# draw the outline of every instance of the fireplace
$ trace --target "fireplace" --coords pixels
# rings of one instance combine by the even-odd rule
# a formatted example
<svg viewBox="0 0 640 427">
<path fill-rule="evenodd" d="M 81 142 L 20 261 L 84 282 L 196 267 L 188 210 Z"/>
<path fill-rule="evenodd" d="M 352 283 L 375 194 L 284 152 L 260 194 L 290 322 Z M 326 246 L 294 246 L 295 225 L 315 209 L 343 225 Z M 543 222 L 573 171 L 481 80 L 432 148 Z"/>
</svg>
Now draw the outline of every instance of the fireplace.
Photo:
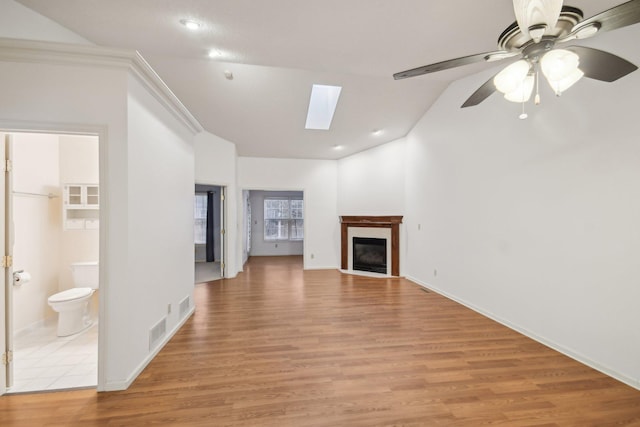
<svg viewBox="0 0 640 427">
<path fill-rule="evenodd" d="M 380 272 L 386 275 L 399 276 L 400 272 L 400 254 L 399 229 L 402 222 L 402 216 L 340 216 L 341 228 L 341 270 L 355 270 L 353 263 L 355 258 L 354 238 L 375 239 L 379 239 L 384 240 L 386 247 L 385 268 L 380 267 Z"/>
<path fill-rule="evenodd" d="M 363 271 L 387 274 L 387 240 L 379 238 L 353 237 L 352 247 L 353 245 L 353 270 Z"/>
</svg>

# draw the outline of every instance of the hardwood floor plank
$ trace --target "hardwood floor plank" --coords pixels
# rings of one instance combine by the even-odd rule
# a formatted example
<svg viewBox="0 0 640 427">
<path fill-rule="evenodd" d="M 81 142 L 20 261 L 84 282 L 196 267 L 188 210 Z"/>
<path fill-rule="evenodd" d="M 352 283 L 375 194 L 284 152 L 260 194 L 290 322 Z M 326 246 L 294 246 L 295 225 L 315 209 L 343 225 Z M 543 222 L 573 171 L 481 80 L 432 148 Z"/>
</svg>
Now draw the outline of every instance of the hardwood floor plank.
<svg viewBox="0 0 640 427">
<path fill-rule="evenodd" d="M 86 390 L 26 395 L 12 395 L 0 397 L 0 426 L 135 426 L 140 425 L 302 427 L 339 426 L 475 426 L 488 424 L 502 426 L 640 426 L 640 392 L 527 338 L 448 299 L 400 278 L 381 279 L 344 275 L 337 271 L 303 271 L 301 257 L 252 258 L 238 278 L 196 285 L 195 296 L 196 312 L 127 390 L 122 392 L 98 393 Z"/>
</svg>

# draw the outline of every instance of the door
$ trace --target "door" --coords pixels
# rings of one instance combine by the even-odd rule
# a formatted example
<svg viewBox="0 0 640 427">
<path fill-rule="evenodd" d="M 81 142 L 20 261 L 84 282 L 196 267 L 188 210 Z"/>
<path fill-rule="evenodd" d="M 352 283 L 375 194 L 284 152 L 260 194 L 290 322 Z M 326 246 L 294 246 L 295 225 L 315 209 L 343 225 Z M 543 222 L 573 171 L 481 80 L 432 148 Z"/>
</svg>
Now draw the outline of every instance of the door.
<svg viewBox="0 0 640 427">
<path fill-rule="evenodd" d="M 3 166 L 3 173 L 0 173 L 0 184 L 3 194 L 0 198 L 0 246 L 3 250 L 2 263 L 3 270 L 2 279 L 2 292 L 0 292 L 0 305 L 2 312 L 0 319 L 0 351 L 2 372 L 0 372 L 0 395 L 4 394 L 12 382 L 12 303 L 12 272 L 11 261 L 12 249 L 10 244 L 11 218 L 9 214 L 11 210 L 11 182 L 10 165 L 11 145 L 11 135 L 0 133 L 0 162 Z"/>
</svg>

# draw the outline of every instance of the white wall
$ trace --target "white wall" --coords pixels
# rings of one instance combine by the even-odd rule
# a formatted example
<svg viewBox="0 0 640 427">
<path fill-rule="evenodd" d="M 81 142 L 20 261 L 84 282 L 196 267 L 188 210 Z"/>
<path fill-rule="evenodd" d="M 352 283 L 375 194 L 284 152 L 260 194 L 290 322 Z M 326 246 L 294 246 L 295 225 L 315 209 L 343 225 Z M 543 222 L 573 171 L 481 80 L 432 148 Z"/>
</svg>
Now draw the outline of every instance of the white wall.
<svg viewBox="0 0 640 427">
<path fill-rule="evenodd" d="M 267 197 L 290 197 L 303 198 L 303 192 L 267 191 L 252 190 L 250 193 L 250 198 L 252 218 L 251 231 L 251 247 L 250 256 L 274 256 L 297 255 L 303 255 L 304 245 L 303 240 L 295 241 L 264 241 L 264 199 Z"/>
<path fill-rule="evenodd" d="M 0 37 L 20 39 L 53 41 L 65 43 L 86 44 L 91 44 L 90 42 L 73 32 L 53 21 L 12 0 L 0 0 Z"/>
<path fill-rule="evenodd" d="M 291 190 L 304 192 L 305 217 L 304 268 L 309 269 L 339 268 L 339 241 L 340 235 L 339 220 L 337 210 L 337 162 L 328 160 L 277 159 L 266 158 L 238 157 L 238 188 L 248 190 Z"/>
<path fill-rule="evenodd" d="M 218 185 L 226 188 L 225 213 L 226 264 L 225 277 L 235 277 L 242 268 L 242 221 L 238 220 L 238 212 L 242 212 L 242 207 L 238 205 L 241 195 L 237 186 L 237 164 L 236 148 L 234 144 L 208 132 L 204 131 L 196 135 L 194 148 L 195 164 L 195 183 L 200 184 Z"/>
<path fill-rule="evenodd" d="M 130 76 L 133 62 L 123 59 L 109 67 L 73 65 L 74 54 L 64 55 L 52 65 L 33 48 L 25 61 L 0 61 L 0 92 L 4 94 L 0 107 L 0 128 L 27 128 L 72 131 L 92 131 L 100 134 L 100 184 L 101 188 L 100 233 L 100 300 L 101 304 L 99 390 L 125 389 L 149 362 L 157 350 L 148 348 L 149 328 L 167 313 L 167 303 L 173 303 L 173 309 L 167 323 L 167 339 L 181 323 L 176 305 L 179 299 L 189 295 L 193 288 L 192 203 L 194 178 L 193 135 L 188 129 L 196 129 L 195 124 L 186 124 L 190 120 L 172 108 L 165 92 L 152 96 L 149 89 Z M 0 53 L 8 41 L 0 40 Z M 100 48 L 93 53 L 99 56 Z"/>
<path fill-rule="evenodd" d="M 338 215 L 382 216 L 387 215 L 405 215 L 405 206 L 406 142 L 405 137 L 382 145 L 338 160 Z M 409 238 L 405 225 L 400 224 L 400 274 L 405 275 L 405 264 L 404 259 L 406 255 L 407 242 Z"/>
<path fill-rule="evenodd" d="M 167 330 L 171 331 L 180 322 L 178 304 L 184 297 L 189 297 L 193 306 L 194 261 L 193 246 L 193 216 L 194 164 L 192 136 L 133 76 L 128 79 L 128 96 L 126 109 L 128 114 L 127 156 L 128 220 L 127 229 L 128 259 L 126 286 L 119 286 L 110 292 L 111 301 L 118 306 L 118 312 L 127 314 L 111 320 L 109 332 L 122 337 L 122 330 L 129 330 L 127 347 L 120 347 L 122 362 L 114 367 L 120 376 L 129 375 L 139 369 L 137 361 L 145 360 L 149 354 L 149 330 L 166 316 L 167 320 Z"/>
<path fill-rule="evenodd" d="M 61 194 L 59 182 L 59 150 L 58 137 L 52 134 L 13 134 L 13 190 L 18 193 L 13 196 L 14 252 L 14 271 L 24 270 L 32 275 L 32 281 L 13 287 L 13 333 L 18 334 L 31 328 L 40 326 L 48 318 L 55 321 L 55 312 L 47 305 L 47 298 L 58 291 L 60 258 L 61 217 Z M 59 196 L 55 198 L 20 194 L 24 192 L 45 195 L 51 193 Z"/>
<path fill-rule="evenodd" d="M 338 209 L 340 215 L 404 215 L 405 194 L 404 190 L 405 168 L 405 139 L 400 139 L 342 159 L 338 161 L 338 180 L 339 184 L 338 199 Z"/>
<path fill-rule="evenodd" d="M 544 86 L 542 106 L 529 105 L 529 120 L 518 120 L 520 105 L 508 103 L 496 94 L 477 107 L 460 110 L 463 101 L 496 70 L 453 83 L 406 139 L 406 207 L 405 226 L 410 230 L 405 264 L 408 276 L 633 385 L 640 388 L 640 311 L 637 306 L 640 299 L 640 228 L 637 223 L 640 216 L 640 147 L 637 129 L 637 99 L 640 92 L 640 72 L 636 72 L 612 84 L 584 79 L 558 99 Z M 640 36 L 640 27 L 636 26 L 599 36 L 602 47 L 640 64 L 640 51 L 633 45 Z"/>
<path fill-rule="evenodd" d="M 110 208 L 101 209 L 101 238 L 108 246 L 101 256 L 101 300 L 105 300 L 111 288 L 128 287 L 127 213 L 126 208 L 127 183 L 126 120 L 126 73 L 115 68 L 109 70 L 68 65 L 51 65 L 44 63 L 0 62 L 0 88 L 6 102 L 0 103 L 0 126 L 13 128 L 18 124 L 28 129 L 47 128 L 51 130 L 77 130 L 69 123 L 81 123 L 84 127 L 98 129 L 104 126 L 109 131 L 102 141 L 105 156 L 100 160 L 113 165 L 117 172 L 101 176 L 101 187 L 109 186 Z M 130 307 L 121 307 L 117 298 L 105 302 L 100 325 L 103 356 L 101 360 L 103 377 L 101 387 L 110 388 L 109 383 L 114 383 L 113 388 L 118 388 L 129 377 L 118 369 L 141 361 L 126 352 L 130 337 L 128 328 L 115 331 L 108 337 L 102 331 L 111 327 L 109 319 L 126 316 Z M 109 226 L 105 228 L 105 219 Z M 48 75 L 44 80 L 41 75 Z"/>
</svg>

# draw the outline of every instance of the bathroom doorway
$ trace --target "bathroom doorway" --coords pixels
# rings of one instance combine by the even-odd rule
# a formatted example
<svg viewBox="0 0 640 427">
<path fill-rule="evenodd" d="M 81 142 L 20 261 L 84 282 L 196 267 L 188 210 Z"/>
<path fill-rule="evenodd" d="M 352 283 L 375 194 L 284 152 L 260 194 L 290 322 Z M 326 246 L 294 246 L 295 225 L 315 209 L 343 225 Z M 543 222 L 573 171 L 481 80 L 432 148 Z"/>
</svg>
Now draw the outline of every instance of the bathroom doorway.
<svg viewBox="0 0 640 427">
<path fill-rule="evenodd" d="M 194 225 L 195 283 L 203 283 L 221 279 L 225 277 L 225 249 L 226 245 L 225 232 L 225 194 L 226 188 L 222 186 L 201 184 L 196 184 L 194 199 Z"/>
<path fill-rule="evenodd" d="M 83 280 L 82 285 L 74 286 L 74 272 L 84 267 L 98 268 L 99 246 L 99 145 L 97 136 L 88 135 L 13 132 L 0 135 L 5 145 L 5 151 L 11 159 L 5 192 L 6 214 L 6 253 L 12 255 L 12 261 L 5 275 L 7 323 L 5 329 L 5 344 L 10 361 L 7 366 L 6 393 L 16 393 L 98 386 L 98 299 L 97 278 L 91 286 Z M 77 301 L 79 289 L 83 289 L 81 322 L 69 321 L 60 326 L 60 306 L 69 301 Z"/>
</svg>

